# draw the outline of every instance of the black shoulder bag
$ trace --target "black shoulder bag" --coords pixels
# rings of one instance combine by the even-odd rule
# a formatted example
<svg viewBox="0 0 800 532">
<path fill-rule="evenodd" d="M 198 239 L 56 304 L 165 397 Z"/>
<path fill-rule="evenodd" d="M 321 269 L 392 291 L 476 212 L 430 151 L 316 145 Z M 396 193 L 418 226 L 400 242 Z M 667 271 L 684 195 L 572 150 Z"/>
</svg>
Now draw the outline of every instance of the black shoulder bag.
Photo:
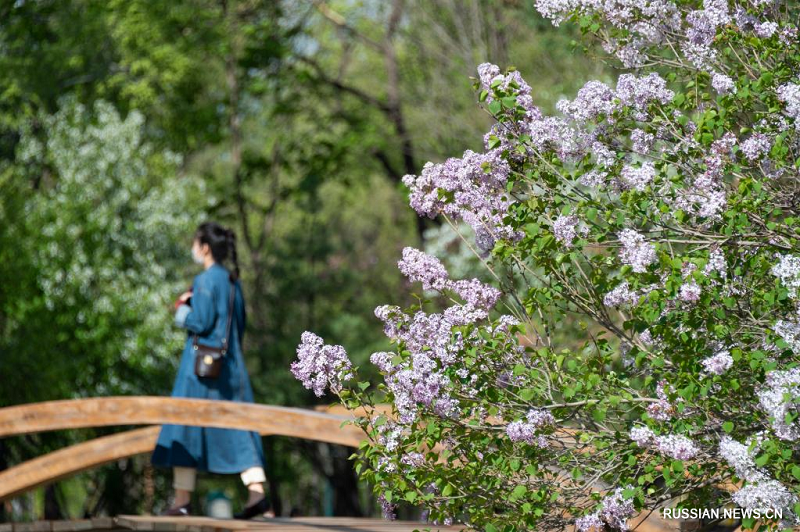
<svg viewBox="0 0 800 532">
<path fill-rule="evenodd" d="M 195 332 L 193 342 L 193 348 L 195 355 L 195 374 L 199 377 L 215 378 L 219 376 L 223 362 L 223 358 L 227 351 L 228 345 L 227 345 L 232 318 L 235 293 L 235 284 L 231 280 L 231 286 L 229 302 L 229 310 L 226 324 L 225 335 L 222 339 L 222 347 L 216 347 L 197 344 L 198 336 Z"/>
</svg>

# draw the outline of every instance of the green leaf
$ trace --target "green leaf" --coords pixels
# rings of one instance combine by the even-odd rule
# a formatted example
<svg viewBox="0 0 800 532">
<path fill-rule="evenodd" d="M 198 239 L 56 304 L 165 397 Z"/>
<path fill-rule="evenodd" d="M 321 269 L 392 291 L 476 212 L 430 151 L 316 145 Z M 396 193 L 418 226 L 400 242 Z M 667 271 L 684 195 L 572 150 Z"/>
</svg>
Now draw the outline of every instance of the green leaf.
<svg viewBox="0 0 800 532">
<path fill-rule="evenodd" d="M 526 486 L 522 485 L 518 485 L 512 490 L 511 494 L 511 498 L 512 500 L 516 500 L 520 498 L 526 494 L 528 490 Z"/>
</svg>

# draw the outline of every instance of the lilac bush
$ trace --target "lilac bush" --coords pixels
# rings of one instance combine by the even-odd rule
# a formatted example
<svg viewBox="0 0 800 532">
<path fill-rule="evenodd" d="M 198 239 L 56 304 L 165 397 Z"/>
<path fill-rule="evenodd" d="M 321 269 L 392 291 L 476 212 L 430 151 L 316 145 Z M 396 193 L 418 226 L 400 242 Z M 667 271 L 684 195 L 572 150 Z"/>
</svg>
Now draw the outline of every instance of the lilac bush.
<svg viewBox="0 0 800 532">
<path fill-rule="evenodd" d="M 572 21 L 629 70 L 612 83 L 589 81 L 574 98 L 557 102 L 558 115 L 548 116 L 535 105 L 535 95 L 519 73 L 486 63 L 477 67 L 477 98 L 497 120 L 483 138 L 485 151 L 426 165 L 418 176 L 403 177 L 418 215 L 468 223 L 475 230 L 475 247 L 493 281 L 452 279 L 438 259 L 407 247 L 398 267 L 448 305 L 436 313 L 427 299 L 407 309 L 385 304 L 374 311 L 396 349 L 371 356 L 384 381 L 368 394 L 368 382 L 342 388 L 331 378 L 332 389 L 349 408 L 364 406 L 369 414 L 356 420 L 370 437 L 359 453 L 359 472 L 374 484 L 389 515 L 400 501 L 423 506 L 433 522 L 459 521 L 479 530 L 627 530 L 630 517 L 668 504 L 708 509 L 733 504 L 749 509 L 780 510 L 783 519 L 743 519 L 745 529 L 783 529 L 800 526 L 800 254 L 797 235 L 800 231 L 800 48 L 797 4 L 770 0 L 638 1 L 536 0 L 535 8 L 556 25 Z M 391 415 L 372 408 L 376 401 L 391 403 Z M 299 371 L 303 383 L 323 383 Z M 307 353 L 329 356 L 318 346 Z"/>
</svg>

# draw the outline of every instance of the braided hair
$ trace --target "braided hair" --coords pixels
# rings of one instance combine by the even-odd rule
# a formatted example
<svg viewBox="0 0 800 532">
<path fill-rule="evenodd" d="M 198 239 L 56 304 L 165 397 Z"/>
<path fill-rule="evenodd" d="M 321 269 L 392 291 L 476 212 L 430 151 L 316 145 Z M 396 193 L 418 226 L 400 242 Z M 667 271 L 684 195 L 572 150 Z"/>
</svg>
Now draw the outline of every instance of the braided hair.
<svg viewBox="0 0 800 532">
<path fill-rule="evenodd" d="M 236 244 L 236 237 L 235 233 L 232 228 L 227 230 L 228 248 L 230 253 L 230 257 L 233 264 L 233 280 L 237 280 L 240 276 L 240 272 L 237 253 Z"/>
<path fill-rule="evenodd" d="M 194 238 L 198 240 L 200 244 L 208 244 L 213 258 L 216 262 L 221 263 L 230 256 L 233 265 L 233 270 L 231 273 L 231 277 L 234 281 L 239 278 L 240 272 L 236 247 L 236 237 L 233 229 L 228 229 L 213 221 L 201 223 L 196 231 Z"/>
</svg>

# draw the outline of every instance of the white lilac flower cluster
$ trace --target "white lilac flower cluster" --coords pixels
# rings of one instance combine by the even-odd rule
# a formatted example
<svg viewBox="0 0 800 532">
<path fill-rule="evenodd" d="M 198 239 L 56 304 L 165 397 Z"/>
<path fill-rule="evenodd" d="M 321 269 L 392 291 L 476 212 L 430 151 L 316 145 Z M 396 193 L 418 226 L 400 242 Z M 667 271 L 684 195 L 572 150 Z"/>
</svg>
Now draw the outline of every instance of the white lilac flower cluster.
<svg viewBox="0 0 800 532">
<path fill-rule="evenodd" d="M 784 440 L 797 441 L 800 436 L 800 424 L 794 422 L 790 424 L 786 424 L 786 415 L 790 413 L 797 413 L 800 402 L 800 368 L 793 368 L 788 370 L 775 370 L 768 373 L 766 379 L 765 386 L 757 392 L 759 404 L 763 411 L 773 418 L 772 425 L 774 434 Z"/>
<path fill-rule="evenodd" d="M 635 515 L 635 511 L 632 498 L 623 497 L 623 488 L 617 488 L 612 494 L 605 497 L 601 502 L 601 508 L 592 513 L 582 517 L 576 520 L 575 525 L 576 532 L 584 532 L 610 530 L 616 530 L 625 531 L 629 530 L 627 521 Z M 629 485 L 626 489 L 633 489 Z"/>
<path fill-rule="evenodd" d="M 329 387 L 333 393 L 338 393 L 342 387 L 342 382 L 352 377 L 352 365 L 343 347 L 338 345 L 325 345 L 322 338 L 311 332 L 306 331 L 301 334 L 301 341 L 296 350 L 298 359 L 291 364 L 291 372 L 296 379 L 300 380 L 304 387 L 313 390 L 316 396 L 322 396 Z"/>
<path fill-rule="evenodd" d="M 548 446 L 546 439 L 540 434 L 536 434 L 542 429 L 551 426 L 556 422 L 550 411 L 534 408 L 529 410 L 525 420 L 517 420 L 508 424 L 506 428 L 506 432 L 510 440 L 516 442 L 525 442 L 530 444 L 534 443 L 542 449 Z"/>
<path fill-rule="evenodd" d="M 647 271 L 647 267 L 657 260 L 657 254 L 654 246 L 646 241 L 645 237 L 633 229 L 624 229 L 618 235 L 619 240 L 623 246 L 619 254 L 620 258 L 623 263 L 631 266 L 634 272 L 639 273 L 643 273 Z"/>
<path fill-rule="evenodd" d="M 649 427 L 640 426 L 631 428 L 629 435 L 631 439 L 640 447 L 651 447 L 656 449 L 659 453 L 678 460 L 687 460 L 693 458 L 699 453 L 699 449 L 692 440 L 682 435 L 656 435 Z"/>
</svg>

